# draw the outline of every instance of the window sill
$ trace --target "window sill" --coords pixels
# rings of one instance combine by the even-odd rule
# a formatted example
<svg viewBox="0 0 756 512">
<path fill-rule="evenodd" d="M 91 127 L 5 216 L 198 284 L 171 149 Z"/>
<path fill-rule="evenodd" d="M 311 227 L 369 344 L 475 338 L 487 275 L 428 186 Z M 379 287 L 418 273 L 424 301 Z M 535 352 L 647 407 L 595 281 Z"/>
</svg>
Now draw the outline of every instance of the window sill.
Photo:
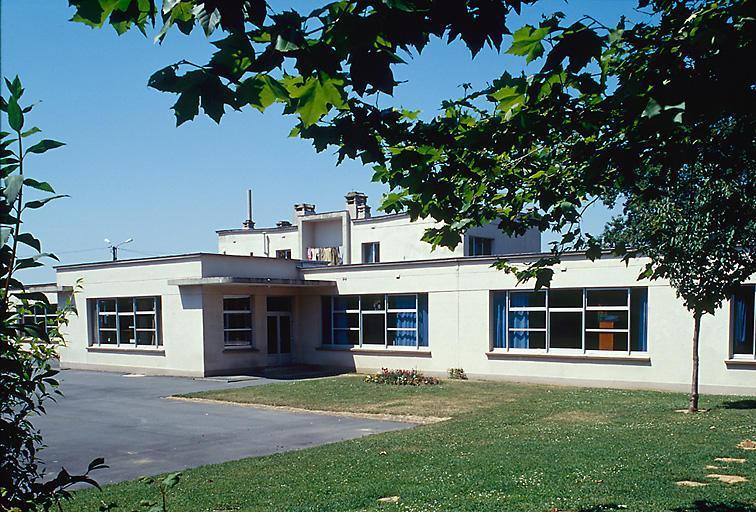
<svg viewBox="0 0 756 512">
<path fill-rule="evenodd" d="M 739 367 L 752 368 L 756 368 L 756 359 L 744 359 L 733 358 L 725 360 L 726 366 L 731 367 Z"/>
<path fill-rule="evenodd" d="M 131 354 L 165 356 L 165 352 L 164 348 L 134 348 L 112 347 L 91 346 L 87 347 L 87 352 L 98 353 L 108 353 Z"/>
<path fill-rule="evenodd" d="M 256 348 L 252 346 L 224 346 L 223 351 L 224 352 L 259 352 L 259 349 Z"/>
<path fill-rule="evenodd" d="M 368 348 L 351 346 L 327 345 L 321 345 L 315 350 L 324 351 L 347 352 L 359 354 L 378 355 L 431 357 L 431 351 L 424 347 L 419 349 L 417 348 Z"/>
<path fill-rule="evenodd" d="M 652 359 L 648 356 L 630 355 L 617 355 L 613 354 L 609 355 L 593 354 L 575 354 L 536 352 L 533 353 L 521 352 L 494 351 L 486 352 L 486 356 L 490 359 L 531 360 L 559 361 L 582 362 L 621 363 L 627 363 L 643 365 L 650 365 Z"/>
</svg>

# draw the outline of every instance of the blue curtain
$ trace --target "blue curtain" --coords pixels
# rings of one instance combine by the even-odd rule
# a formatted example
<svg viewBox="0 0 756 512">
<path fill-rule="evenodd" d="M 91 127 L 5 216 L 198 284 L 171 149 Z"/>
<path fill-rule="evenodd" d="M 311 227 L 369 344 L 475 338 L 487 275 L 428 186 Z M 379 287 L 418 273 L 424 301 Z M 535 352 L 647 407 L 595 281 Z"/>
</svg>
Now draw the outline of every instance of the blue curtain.
<svg viewBox="0 0 756 512">
<path fill-rule="evenodd" d="M 413 312 L 403 312 L 399 313 L 396 313 L 396 326 L 388 325 L 391 327 L 395 327 L 398 329 L 414 329 L 417 325 L 417 315 Z M 397 331 L 393 331 L 396 337 L 394 343 L 397 346 L 416 346 L 416 332 L 413 330 L 401 330 Z"/>
<path fill-rule="evenodd" d="M 395 335 L 394 346 L 405 346 L 416 347 L 416 331 L 412 330 L 399 330 L 397 331 L 392 331 Z"/>
<path fill-rule="evenodd" d="M 389 327 L 395 327 L 399 329 L 412 329 L 416 328 L 417 324 L 417 317 L 416 313 L 412 312 L 402 312 L 398 313 L 395 313 L 396 317 L 396 325 L 389 325 Z"/>
<path fill-rule="evenodd" d="M 530 333 L 527 331 L 511 331 L 509 338 L 510 348 L 529 348 L 529 337 Z"/>
<path fill-rule="evenodd" d="M 740 345 L 745 344 L 747 333 L 747 311 L 748 309 L 747 304 L 743 297 L 736 295 L 733 299 L 733 340 L 736 345 Z"/>
<path fill-rule="evenodd" d="M 631 351 L 636 351 L 645 352 L 648 348 L 648 288 L 632 288 L 631 293 Z"/>
<path fill-rule="evenodd" d="M 506 300 L 507 296 L 506 292 L 495 292 L 493 296 L 494 322 L 494 348 L 506 348 L 507 317 L 506 308 Z"/>
<path fill-rule="evenodd" d="M 332 301 L 332 296 L 321 296 L 322 306 L 322 316 L 321 321 L 322 333 L 321 344 L 328 344 L 332 343 L 332 327 L 331 323 Z"/>
<path fill-rule="evenodd" d="M 510 327 L 513 328 L 525 329 L 529 328 L 529 324 L 530 312 L 526 311 L 510 311 L 509 319 Z M 509 348 L 529 348 L 529 331 L 510 331 L 509 342 Z"/>
<path fill-rule="evenodd" d="M 388 297 L 389 305 L 389 309 L 416 309 L 416 304 L 415 297 L 410 295 L 394 295 Z"/>
<path fill-rule="evenodd" d="M 530 300 L 529 300 L 531 292 L 511 292 L 510 295 L 511 307 L 528 307 L 530 304 Z"/>
<path fill-rule="evenodd" d="M 754 304 L 754 286 L 741 286 L 736 291 L 732 298 L 732 331 L 733 353 L 738 354 L 753 354 Z"/>
<path fill-rule="evenodd" d="M 417 307 L 418 309 L 418 326 L 419 346 L 428 347 L 428 298 L 427 294 L 419 294 Z"/>
</svg>

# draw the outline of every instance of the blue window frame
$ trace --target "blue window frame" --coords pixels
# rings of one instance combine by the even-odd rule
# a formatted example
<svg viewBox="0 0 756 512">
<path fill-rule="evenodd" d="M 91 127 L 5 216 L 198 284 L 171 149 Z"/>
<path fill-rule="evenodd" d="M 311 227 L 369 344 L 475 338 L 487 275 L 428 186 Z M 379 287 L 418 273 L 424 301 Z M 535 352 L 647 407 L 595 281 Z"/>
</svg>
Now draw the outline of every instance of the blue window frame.
<svg viewBox="0 0 756 512">
<path fill-rule="evenodd" d="M 752 285 L 745 285 L 739 287 L 734 294 L 731 301 L 731 327 L 730 331 L 731 347 L 731 357 L 739 359 L 756 359 L 756 329 L 755 325 L 756 309 L 756 286 Z"/>
<path fill-rule="evenodd" d="M 330 345 L 364 346 L 389 348 L 394 347 L 428 347 L 428 319 L 427 294 L 373 294 L 365 295 L 324 297 L 322 305 L 323 311 L 323 344 Z"/>
<path fill-rule="evenodd" d="M 494 349 L 586 352 L 601 351 L 629 353 L 647 351 L 647 288 L 620 288 L 592 289 L 577 288 L 530 291 L 515 290 L 509 291 L 497 291 L 492 294 L 493 318 L 492 324 Z"/>
</svg>

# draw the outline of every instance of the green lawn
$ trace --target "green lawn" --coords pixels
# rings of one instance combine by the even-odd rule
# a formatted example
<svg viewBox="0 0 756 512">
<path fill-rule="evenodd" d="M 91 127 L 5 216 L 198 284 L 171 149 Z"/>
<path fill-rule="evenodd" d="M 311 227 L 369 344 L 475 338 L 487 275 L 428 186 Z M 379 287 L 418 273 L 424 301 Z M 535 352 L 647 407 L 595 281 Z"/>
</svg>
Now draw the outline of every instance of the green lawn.
<svg viewBox="0 0 756 512">
<path fill-rule="evenodd" d="M 387 433 L 296 452 L 213 465 L 186 471 L 181 484 L 169 494 L 171 511 L 303 510 L 364 510 L 565 511 L 595 512 L 608 510 L 725 512 L 756 512 L 756 452 L 736 447 L 743 439 L 756 439 L 756 404 L 741 397 L 704 397 L 702 405 L 711 411 L 695 416 L 673 412 L 687 403 L 682 394 L 472 382 L 444 382 L 441 386 L 417 388 L 393 387 L 365 383 L 358 377 L 340 377 L 200 394 L 209 398 L 327 410 L 453 416 L 451 420 L 400 432 Z M 118 502 L 120 510 L 139 510 L 138 501 L 155 496 L 144 484 L 130 482 L 106 487 L 104 492 L 80 491 L 65 510 L 96 510 L 101 499 Z M 744 476 L 747 483 L 728 485 L 705 476 L 711 473 Z M 709 483 L 703 487 L 681 487 L 675 484 L 682 479 Z M 378 498 L 400 496 L 399 504 L 379 504 Z M 743 458 L 744 463 L 714 461 L 719 457 Z"/>
</svg>

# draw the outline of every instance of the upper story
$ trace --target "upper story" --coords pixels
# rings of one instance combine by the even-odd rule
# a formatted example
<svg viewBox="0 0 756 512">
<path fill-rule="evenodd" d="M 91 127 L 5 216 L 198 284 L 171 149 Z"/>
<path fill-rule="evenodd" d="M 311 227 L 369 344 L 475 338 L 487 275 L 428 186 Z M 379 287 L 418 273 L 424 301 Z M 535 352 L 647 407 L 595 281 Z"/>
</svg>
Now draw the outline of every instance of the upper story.
<svg viewBox="0 0 756 512">
<path fill-rule="evenodd" d="M 325 261 L 332 265 L 423 260 L 471 256 L 484 256 L 507 255 L 540 252 L 541 240 L 539 231 L 534 229 L 519 237 L 510 237 L 502 233 L 495 223 L 470 229 L 465 233 L 461 244 L 453 249 L 438 247 L 434 250 L 431 245 L 421 240 L 425 230 L 441 225 L 431 219 L 419 219 L 413 222 L 408 214 L 396 214 L 372 216 L 365 193 L 349 192 L 345 197 L 345 210 L 317 213 L 314 204 L 295 204 L 293 221 L 280 221 L 272 228 L 256 228 L 250 216 L 241 229 L 218 230 L 219 250 L 220 254 L 296 259 L 308 261 Z"/>
</svg>

